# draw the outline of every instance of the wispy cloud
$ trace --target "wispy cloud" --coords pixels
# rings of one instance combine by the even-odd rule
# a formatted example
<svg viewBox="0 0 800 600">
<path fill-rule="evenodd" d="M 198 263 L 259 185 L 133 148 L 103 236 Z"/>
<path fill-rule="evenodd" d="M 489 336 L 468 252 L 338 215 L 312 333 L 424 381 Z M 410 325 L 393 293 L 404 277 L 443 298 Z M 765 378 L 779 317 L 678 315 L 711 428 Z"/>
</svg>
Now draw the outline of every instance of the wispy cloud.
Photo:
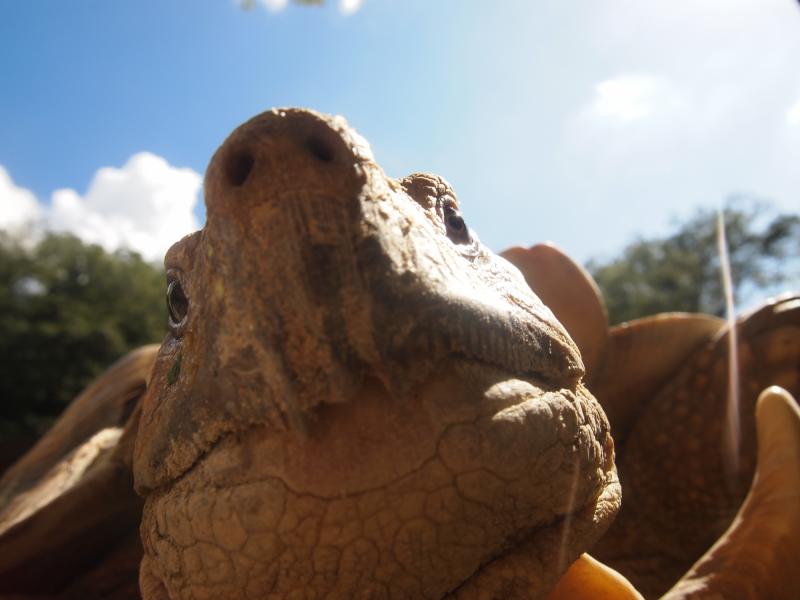
<svg viewBox="0 0 800 600">
<path fill-rule="evenodd" d="M 662 77 L 638 74 L 624 74 L 598 83 L 595 87 L 594 96 L 582 112 L 584 117 L 596 119 L 607 119 L 622 122 L 636 121 L 657 115 L 687 109 L 688 103 L 674 84 Z"/>
<path fill-rule="evenodd" d="M 201 176 L 191 169 L 173 167 L 164 159 L 151 153 L 144 152 L 133 155 L 122 168 L 104 167 L 96 172 L 84 196 L 71 189 L 61 189 L 54 192 L 50 206 L 41 205 L 30 191 L 15 186 L 4 170 L 0 166 L 0 226 L 10 230 L 20 230 L 26 222 L 38 220 L 45 229 L 72 233 L 85 241 L 98 244 L 109 250 L 127 248 L 137 251 L 150 260 L 160 260 L 170 245 L 199 227 L 194 214 L 201 185 Z"/>
<path fill-rule="evenodd" d="M 364 0 L 339 0 L 338 4 L 340 13 L 346 16 L 352 15 L 360 9 Z M 286 8 L 290 0 L 257 0 L 262 5 L 270 12 L 279 12 Z M 246 8 L 251 8 L 255 5 L 256 0 L 244 0 L 240 0 L 240 5 Z M 309 4 L 323 4 L 324 0 L 304 3 Z"/>
<path fill-rule="evenodd" d="M 288 0 L 259 0 L 260 3 L 268 10 L 272 12 L 276 12 L 284 9 L 288 5 Z"/>
<path fill-rule="evenodd" d="M 340 12 L 345 15 L 350 15 L 354 13 L 360 9 L 363 3 L 363 0 L 340 0 L 339 5 Z"/>
<path fill-rule="evenodd" d="M 787 122 L 791 125 L 796 126 L 800 126 L 800 100 L 799 100 L 790 107 L 786 114 Z"/>
</svg>

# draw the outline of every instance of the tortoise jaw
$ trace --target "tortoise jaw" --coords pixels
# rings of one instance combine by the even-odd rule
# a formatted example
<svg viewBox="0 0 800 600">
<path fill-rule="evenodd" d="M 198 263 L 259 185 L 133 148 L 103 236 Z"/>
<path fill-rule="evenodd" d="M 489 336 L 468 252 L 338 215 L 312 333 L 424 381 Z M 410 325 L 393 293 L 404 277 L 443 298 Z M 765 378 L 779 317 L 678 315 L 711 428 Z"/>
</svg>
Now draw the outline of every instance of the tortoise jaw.
<svg viewBox="0 0 800 600">
<path fill-rule="evenodd" d="M 594 400 L 579 385 L 579 392 L 549 392 L 473 361 L 452 360 L 445 363 L 409 397 L 397 398 L 374 378 L 367 378 L 349 403 L 320 405 L 305 437 L 256 425 L 219 440 L 185 475 L 148 495 L 142 529 L 146 554 L 152 561 L 155 574 L 170 589 L 202 587 L 204 574 L 190 569 L 166 569 L 168 549 L 190 557 L 196 548 L 210 556 L 221 547 L 231 563 L 248 560 L 255 570 L 264 574 L 279 568 L 281 577 L 262 591 L 284 593 L 302 589 L 324 595 L 332 589 L 346 597 L 387 584 L 398 597 L 441 597 L 460 586 L 485 565 L 490 565 L 521 543 L 532 555 L 556 558 L 566 538 L 562 569 L 608 525 L 620 502 L 608 429 Z M 371 563 L 365 570 L 360 561 L 336 561 L 329 578 L 303 579 L 305 559 L 321 545 L 343 555 L 366 548 Z M 534 590 L 544 589 L 557 574 L 550 564 L 531 565 Z M 231 576 L 221 594 L 236 598 L 239 583 Z M 217 544 L 202 544 L 203 531 L 220 532 Z M 261 539 L 281 540 L 279 544 L 250 545 Z M 572 522 L 567 538 L 557 530 Z M 241 531 L 239 538 L 229 539 L 224 533 Z"/>
</svg>

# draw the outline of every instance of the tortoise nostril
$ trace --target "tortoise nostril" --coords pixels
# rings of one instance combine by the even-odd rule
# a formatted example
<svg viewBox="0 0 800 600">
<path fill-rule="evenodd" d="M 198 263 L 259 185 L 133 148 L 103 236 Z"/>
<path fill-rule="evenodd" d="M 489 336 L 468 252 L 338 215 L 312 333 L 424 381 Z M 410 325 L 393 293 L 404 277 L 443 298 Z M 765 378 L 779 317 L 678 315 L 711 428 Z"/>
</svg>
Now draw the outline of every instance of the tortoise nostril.
<svg viewBox="0 0 800 600">
<path fill-rule="evenodd" d="M 246 150 L 241 150 L 230 155 L 227 161 L 225 170 L 228 181 L 232 186 L 239 187 L 244 184 L 253 168 L 254 163 L 254 159 L 251 153 Z"/>
<path fill-rule="evenodd" d="M 306 139 L 305 145 L 307 149 L 314 157 L 323 162 L 329 163 L 333 161 L 334 157 L 334 152 L 328 143 L 316 136 L 312 136 Z"/>
</svg>

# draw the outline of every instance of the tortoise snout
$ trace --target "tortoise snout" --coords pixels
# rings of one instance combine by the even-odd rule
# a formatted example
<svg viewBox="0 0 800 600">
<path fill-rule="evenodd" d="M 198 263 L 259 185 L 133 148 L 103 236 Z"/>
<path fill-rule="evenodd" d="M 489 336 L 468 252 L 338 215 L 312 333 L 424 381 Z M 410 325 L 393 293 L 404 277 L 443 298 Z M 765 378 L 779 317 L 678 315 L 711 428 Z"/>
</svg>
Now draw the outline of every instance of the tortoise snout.
<svg viewBox="0 0 800 600">
<path fill-rule="evenodd" d="M 295 109 L 269 111 L 253 118 L 233 132 L 213 157 L 206 175 L 206 202 L 209 214 L 233 211 L 240 212 L 250 206 L 270 202 L 281 202 L 282 195 L 300 192 L 336 197 L 345 194 L 358 184 L 358 169 L 354 168 L 365 157 L 358 136 L 352 132 L 341 118 L 323 116 L 311 111 Z"/>
</svg>

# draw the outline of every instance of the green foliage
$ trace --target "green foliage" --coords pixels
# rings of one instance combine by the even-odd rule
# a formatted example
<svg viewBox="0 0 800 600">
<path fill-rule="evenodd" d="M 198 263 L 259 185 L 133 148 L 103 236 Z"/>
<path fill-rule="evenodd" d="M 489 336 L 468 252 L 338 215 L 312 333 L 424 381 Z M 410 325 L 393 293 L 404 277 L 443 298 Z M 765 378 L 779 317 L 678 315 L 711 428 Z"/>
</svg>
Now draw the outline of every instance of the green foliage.
<svg viewBox="0 0 800 600">
<path fill-rule="evenodd" d="M 611 323 L 617 323 L 652 314 L 669 311 L 703 312 L 721 316 L 724 312 L 724 298 L 717 241 L 717 214 L 711 210 L 700 210 L 673 234 L 665 238 L 636 240 L 625 249 L 621 256 L 605 263 L 593 261 L 587 266 L 602 291 L 607 304 Z M 770 289 L 792 278 L 792 260 L 800 255 L 800 216 L 793 214 L 775 214 L 763 204 L 751 204 L 744 208 L 741 202 L 730 202 L 724 210 L 725 227 L 736 301 L 741 299 L 742 292 Z"/>
<path fill-rule="evenodd" d="M 32 246 L 0 232 L 0 356 L 4 357 L 0 365 L 0 431 L 39 433 L 95 377 L 126 352 L 143 344 L 160 341 L 165 331 L 163 271 L 139 258 L 138 254 L 124 252 L 108 253 L 98 246 L 85 244 L 73 236 L 50 234 Z"/>
</svg>

